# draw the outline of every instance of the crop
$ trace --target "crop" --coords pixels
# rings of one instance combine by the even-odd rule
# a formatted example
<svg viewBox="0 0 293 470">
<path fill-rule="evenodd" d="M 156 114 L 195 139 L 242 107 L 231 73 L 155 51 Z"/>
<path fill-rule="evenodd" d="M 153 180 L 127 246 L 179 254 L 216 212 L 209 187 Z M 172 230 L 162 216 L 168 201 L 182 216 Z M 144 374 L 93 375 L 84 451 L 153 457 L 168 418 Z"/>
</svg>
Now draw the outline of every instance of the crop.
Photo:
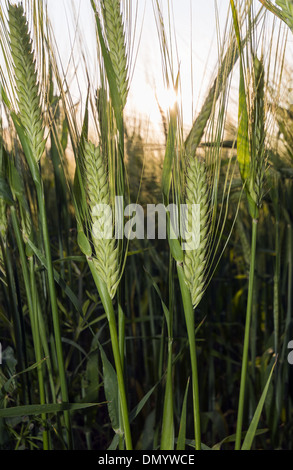
<svg viewBox="0 0 293 470">
<path fill-rule="evenodd" d="M 165 110 L 156 94 L 162 119 L 162 144 L 150 143 L 141 123 L 132 128 L 127 108 L 139 47 L 138 6 L 131 0 L 88 0 L 95 40 L 95 65 L 88 58 L 77 17 L 69 65 L 65 64 L 48 14 L 46 1 L 36 0 L 20 3 L 4 0 L 0 8 L 0 77 L 1 99 L 0 148 L 0 448 L 40 450 L 208 450 L 292 449 L 292 370 L 288 357 L 292 336 L 293 222 L 292 205 L 293 110 L 288 97 L 291 75 L 287 52 L 287 39 L 292 33 L 292 1 L 228 1 L 227 21 L 221 29 L 216 7 L 218 61 L 213 78 L 191 127 L 186 131 L 181 94 L 184 71 L 177 51 L 172 2 L 154 0 L 152 4 L 162 68 L 157 71 L 174 99 Z M 150 220 L 146 205 L 163 219 L 152 218 L 157 234 L 165 226 L 167 236 L 148 239 Z"/>
</svg>

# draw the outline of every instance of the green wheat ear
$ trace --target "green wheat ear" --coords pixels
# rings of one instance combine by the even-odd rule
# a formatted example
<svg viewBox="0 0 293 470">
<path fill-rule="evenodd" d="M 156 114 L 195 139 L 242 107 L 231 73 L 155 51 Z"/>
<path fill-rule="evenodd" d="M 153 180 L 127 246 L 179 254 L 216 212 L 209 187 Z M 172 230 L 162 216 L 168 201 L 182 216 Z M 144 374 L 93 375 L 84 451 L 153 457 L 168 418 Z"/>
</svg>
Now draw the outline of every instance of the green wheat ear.
<svg viewBox="0 0 293 470">
<path fill-rule="evenodd" d="M 93 242 L 95 253 L 94 263 L 100 277 L 106 284 L 112 299 L 115 295 L 119 281 L 119 273 L 118 252 L 113 232 L 113 221 L 106 212 L 98 213 L 96 208 L 99 206 L 111 207 L 109 187 L 107 170 L 104 158 L 100 149 L 90 142 L 86 141 L 83 144 L 83 152 L 84 166 L 91 223 L 92 240 Z M 103 236 L 99 239 L 95 235 L 97 231 L 110 237 L 108 239 Z"/>
<path fill-rule="evenodd" d="M 251 183 L 254 188 L 254 192 L 256 199 L 256 203 L 259 208 L 261 206 L 264 195 L 264 187 L 267 155 L 265 147 L 265 140 L 266 136 L 265 125 L 265 98 L 264 90 L 265 86 L 264 67 L 262 61 L 255 57 L 254 58 L 254 69 L 255 95 L 252 116 L 252 151 L 253 157 L 252 168 Z"/>
<path fill-rule="evenodd" d="M 18 5 L 13 5 L 9 4 L 8 12 L 9 16 L 10 42 L 11 53 L 14 64 L 14 69 L 17 94 L 17 100 L 21 122 L 25 129 L 31 148 L 32 153 L 37 162 L 39 161 L 43 153 L 45 147 L 44 130 L 40 101 L 40 97 L 34 55 L 32 48 L 32 43 L 28 28 L 28 24 L 24 12 L 22 4 Z"/>
<path fill-rule="evenodd" d="M 199 242 L 196 247 L 191 246 L 192 241 L 187 241 L 185 245 L 184 263 L 183 264 L 186 280 L 191 294 L 193 306 L 196 307 L 200 301 L 204 293 L 205 285 L 206 260 L 207 256 L 208 244 L 209 216 L 209 202 L 207 178 L 205 164 L 196 158 L 190 160 L 187 170 L 186 181 L 186 196 L 185 203 L 189 210 L 184 224 L 188 225 L 188 229 L 194 232 L 199 231 Z M 199 205 L 199 213 L 191 211 L 192 205 Z"/>
<path fill-rule="evenodd" d="M 293 1 L 291 0 L 276 0 L 276 5 L 277 5 L 281 8 L 284 21 L 285 21 L 292 31 L 293 31 Z"/>
<path fill-rule="evenodd" d="M 108 42 L 109 52 L 113 67 L 117 82 L 118 90 L 122 103 L 122 108 L 124 108 L 127 100 L 128 90 L 128 70 L 124 28 L 122 16 L 120 9 L 120 0 L 102 0 L 102 9 L 105 27 L 107 42 Z"/>
</svg>

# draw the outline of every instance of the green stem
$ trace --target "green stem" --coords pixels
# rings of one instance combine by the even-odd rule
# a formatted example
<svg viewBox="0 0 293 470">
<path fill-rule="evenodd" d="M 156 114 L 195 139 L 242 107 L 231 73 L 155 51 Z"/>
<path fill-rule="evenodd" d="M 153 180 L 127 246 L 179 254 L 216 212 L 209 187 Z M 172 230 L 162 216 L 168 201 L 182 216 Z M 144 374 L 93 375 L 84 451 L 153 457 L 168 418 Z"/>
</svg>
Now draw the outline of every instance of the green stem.
<svg viewBox="0 0 293 470">
<path fill-rule="evenodd" d="M 199 395 L 198 378 L 197 357 L 195 335 L 194 312 L 191 297 L 189 290 L 185 281 L 185 277 L 183 269 L 181 265 L 177 262 L 177 269 L 179 280 L 182 298 L 185 317 L 188 336 L 189 343 L 192 374 L 193 407 L 194 415 L 195 446 L 195 450 L 201 450 L 201 437 L 200 416 Z"/>
<path fill-rule="evenodd" d="M 44 197 L 42 187 L 36 186 L 40 218 L 42 229 L 46 260 L 47 260 L 47 265 L 48 283 L 51 306 L 53 324 L 56 350 L 59 372 L 61 392 L 62 402 L 67 404 L 69 401 L 65 370 L 64 364 L 62 344 L 60 324 L 59 318 L 54 276 L 50 244 Z M 69 411 L 64 411 L 64 416 L 68 443 L 68 448 L 71 449 L 73 445 L 70 416 Z"/>
<path fill-rule="evenodd" d="M 96 285 L 107 316 L 109 326 L 112 348 L 117 376 L 121 411 L 126 449 L 128 450 L 132 450 L 132 443 L 128 411 L 123 371 L 122 363 L 120 355 L 119 342 L 118 338 L 116 321 L 112 301 L 110 297 L 106 286 L 97 274 L 93 262 L 91 258 L 88 258 L 88 263 L 94 280 Z"/>
<path fill-rule="evenodd" d="M 168 355 L 167 376 L 165 392 L 163 418 L 162 428 L 161 447 L 160 445 L 161 450 L 174 450 L 174 434 L 173 411 L 173 401 L 172 378 L 172 357 L 173 341 L 171 337 L 169 337 L 168 342 Z"/>
<path fill-rule="evenodd" d="M 31 290 L 30 279 L 27 265 L 27 261 L 21 233 L 16 213 L 15 207 L 12 205 L 10 211 L 13 228 L 15 235 L 19 253 L 23 277 L 26 293 L 31 324 L 34 346 L 36 360 L 39 364 L 42 360 L 38 324 L 33 303 L 33 291 Z M 38 381 L 39 385 L 40 402 L 43 406 L 46 402 L 45 397 L 44 379 L 42 372 L 42 365 L 40 364 L 37 368 Z M 43 450 L 49 450 L 49 441 L 48 432 L 45 428 L 43 432 Z M 46 413 L 41 415 L 44 425 L 46 422 Z"/>
<path fill-rule="evenodd" d="M 242 364 L 241 378 L 239 400 L 237 422 L 236 431 L 235 450 L 240 450 L 241 444 L 241 439 L 243 420 L 244 405 L 246 384 L 247 375 L 248 359 L 249 341 L 251 321 L 252 311 L 253 292 L 255 272 L 256 245 L 257 235 L 258 219 L 253 219 L 252 229 L 251 252 L 250 266 L 249 279 L 248 294 L 246 315 L 245 330 Z"/>
<path fill-rule="evenodd" d="M 120 297 L 118 291 L 118 331 L 119 351 L 121 363 L 122 371 L 124 374 L 124 364 L 125 344 L 125 316 L 123 310 L 121 306 L 121 302 Z M 124 443 L 123 438 L 124 437 L 120 436 L 119 445 L 119 450 L 124 450 Z M 123 419 L 121 413 L 121 407 L 119 407 L 119 420 L 122 424 L 123 426 Z"/>
<path fill-rule="evenodd" d="M 169 307 L 166 319 L 168 335 L 168 352 L 167 375 L 164 400 L 163 420 L 162 425 L 161 446 L 161 450 L 174 450 L 174 428 L 173 405 L 173 389 L 172 385 L 173 367 L 173 291 L 174 293 L 173 284 L 173 258 L 170 254 L 169 261 Z"/>
<path fill-rule="evenodd" d="M 119 343 L 119 347 L 121 362 L 122 370 L 124 370 L 124 365 L 125 345 L 125 315 L 121 305 L 121 301 L 119 298 L 118 305 L 118 323 Z"/>
<path fill-rule="evenodd" d="M 23 329 L 23 321 L 21 317 L 21 312 L 18 303 L 15 280 L 13 270 L 13 265 L 9 248 L 7 245 L 5 247 L 1 238 L 1 247 L 4 257 L 5 269 L 7 280 L 8 293 L 10 302 L 9 312 L 11 314 L 14 336 L 13 340 L 15 345 L 18 371 L 20 372 L 26 368 L 27 368 L 26 354 L 25 341 Z M 30 403 L 30 394 L 29 394 L 27 378 L 26 374 L 21 374 L 20 376 L 22 399 L 24 403 Z"/>
</svg>

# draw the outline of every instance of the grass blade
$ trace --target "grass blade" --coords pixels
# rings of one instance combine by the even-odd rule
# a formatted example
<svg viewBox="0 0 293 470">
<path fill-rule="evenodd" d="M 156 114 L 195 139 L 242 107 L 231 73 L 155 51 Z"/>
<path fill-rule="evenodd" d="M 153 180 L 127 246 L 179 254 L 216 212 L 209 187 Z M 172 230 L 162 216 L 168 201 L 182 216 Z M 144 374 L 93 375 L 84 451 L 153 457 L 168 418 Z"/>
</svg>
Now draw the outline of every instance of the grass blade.
<svg viewBox="0 0 293 470">
<path fill-rule="evenodd" d="M 28 405 L 12 407 L 10 408 L 0 409 L 0 418 L 9 418 L 25 416 L 38 415 L 45 414 L 62 412 L 67 411 L 75 411 L 97 406 L 105 403 L 61 403 L 63 404 L 57 404 L 35 405 Z"/>
<path fill-rule="evenodd" d="M 250 425 L 245 437 L 244 441 L 242 445 L 241 450 L 250 450 L 255 436 L 257 431 L 257 427 L 259 422 L 262 411 L 264 405 L 271 381 L 274 369 L 275 369 L 276 361 L 273 366 L 266 384 L 261 397 Z"/>
<path fill-rule="evenodd" d="M 177 451 L 184 450 L 185 450 L 186 430 L 186 425 L 187 405 L 187 399 L 190 380 L 189 378 L 188 380 L 184 397 L 181 416 L 180 423 L 179 431 L 176 449 Z"/>
</svg>

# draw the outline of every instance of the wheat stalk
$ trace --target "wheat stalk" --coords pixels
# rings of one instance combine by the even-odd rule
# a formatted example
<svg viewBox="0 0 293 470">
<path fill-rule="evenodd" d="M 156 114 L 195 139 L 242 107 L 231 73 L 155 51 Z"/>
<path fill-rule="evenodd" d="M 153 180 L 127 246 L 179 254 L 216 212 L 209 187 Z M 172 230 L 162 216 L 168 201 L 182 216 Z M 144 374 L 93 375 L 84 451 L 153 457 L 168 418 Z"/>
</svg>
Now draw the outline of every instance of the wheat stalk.
<svg viewBox="0 0 293 470">
<path fill-rule="evenodd" d="M 112 219 L 106 211 L 98 215 L 96 209 L 100 206 L 111 208 L 110 202 L 108 177 L 106 165 L 100 148 L 95 146 L 92 142 L 86 141 L 83 144 L 84 167 L 86 176 L 87 194 L 90 208 L 90 212 L 92 239 L 96 256 L 94 259 L 95 266 L 100 277 L 106 284 L 112 299 L 115 295 L 119 280 L 118 252 L 113 234 L 113 224 Z M 109 236 L 109 238 L 104 237 L 98 238 L 95 234 L 96 228 L 102 234 Z"/>
<path fill-rule="evenodd" d="M 4 239 L 6 235 L 7 227 L 6 207 L 6 204 L 2 197 L 0 197 L 0 234 L 2 237 Z"/>
<path fill-rule="evenodd" d="M 127 60 L 125 35 L 122 15 L 120 9 L 120 0 L 102 0 L 102 9 L 109 52 L 117 82 L 118 90 L 122 103 L 122 108 L 124 108 L 127 100 L 128 90 L 128 71 Z"/>
<path fill-rule="evenodd" d="M 40 100 L 39 88 L 37 78 L 35 59 L 32 47 L 32 41 L 29 34 L 28 25 L 24 12 L 22 4 L 18 5 L 13 5 L 9 4 L 8 14 L 9 12 L 10 45 L 12 58 L 14 63 L 14 68 L 15 80 L 18 98 L 18 105 L 22 123 L 25 129 L 31 148 L 32 153 L 37 162 L 39 161 L 43 153 L 45 145 L 44 134 L 44 130 Z"/>
<path fill-rule="evenodd" d="M 23 150 L 35 184 L 41 232 L 47 267 L 48 288 L 53 324 L 56 353 L 60 383 L 61 397 L 63 403 L 69 402 L 66 374 L 63 356 L 63 348 L 53 265 L 50 242 L 45 198 L 40 169 L 38 165 L 45 148 L 44 129 L 40 95 L 37 77 L 36 66 L 28 24 L 22 4 L 14 5 L 9 4 L 8 11 L 9 31 L 9 42 L 13 65 L 19 112 L 17 118 L 13 112 L 12 117 L 22 144 Z M 72 448 L 71 416 L 68 410 L 64 410 L 64 415 L 68 448 Z M 15 231 L 18 232 L 17 221 L 15 216 Z M 44 448 L 48 448 L 48 442 L 44 442 Z M 25 262 L 22 262 L 23 269 L 26 270 Z M 19 240 L 19 249 L 22 250 L 22 245 Z M 31 286 L 28 286 L 28 292 L 31 292 Z M 27 271 L 24 276 L 27 278 Z M 24 233 L 25 238 L 28 233 Z"/>
<path fill-rule="evenodd" d="M 190 160 L 187 170 L 186 181 L 186 204 L 188 208 L 188 212 L 185 223 L 195 232 L 199 227 L 199 233 L 200 237 L 198 246 L 195 248 L 191 245 L 192 241 L 188 240 L 186 243 L 186 248 L 184 258 L 184 271 L 187 283 L 191 294 L 193 306 L 197 306 L 203 296 L 205 284 L 205 269 L 208 245 L 209 215 L 209 195 L 206 171 L 205 164 L 196 158 Z M 190 210 L 193 205 L 200 205 L 199 212 Z"/>
<path fill-rule="evenodd" d="M 0 198 L 0 236 L 3 242 L 3 247 L 5 247 L 5 243 L 7 231 L 7 217 L 6 212 L 7 206 L 3 198 L 1 196 Z M 0 246 L 0 265 L 1 269 L 5 269 L 3 268 L 4 262 L 2 248 L 2 243 Z"/>
</svg>

